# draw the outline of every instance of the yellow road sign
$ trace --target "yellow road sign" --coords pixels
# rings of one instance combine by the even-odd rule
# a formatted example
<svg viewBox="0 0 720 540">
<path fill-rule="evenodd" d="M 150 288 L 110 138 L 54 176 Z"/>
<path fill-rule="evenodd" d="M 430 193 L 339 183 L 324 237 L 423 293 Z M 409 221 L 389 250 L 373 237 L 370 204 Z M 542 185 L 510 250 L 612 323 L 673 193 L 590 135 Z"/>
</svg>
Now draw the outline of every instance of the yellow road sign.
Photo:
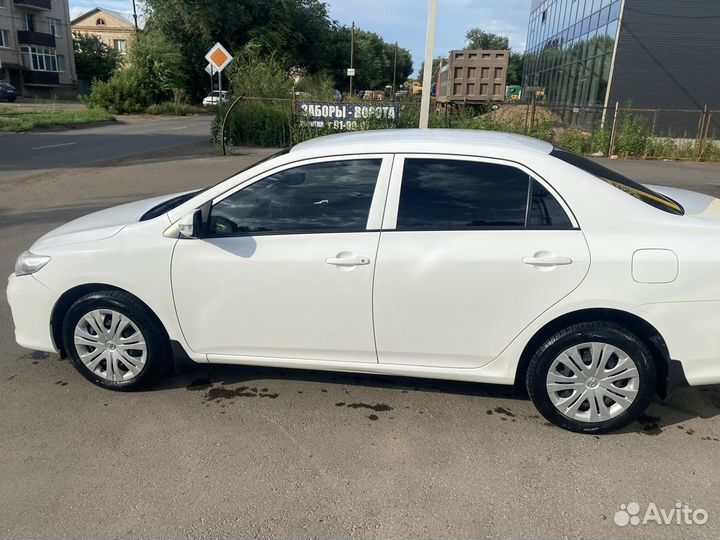
<svg viewBox="0 0 720 540">
<path fill-rule="evenodd" d="M 205 56 L 205 59 L 212 65 L 216 72 L 220 72 L 228 65 L 232 62 L 233 58 L 227 50 L 218 42 L 211 48 Z"/>
</svg>

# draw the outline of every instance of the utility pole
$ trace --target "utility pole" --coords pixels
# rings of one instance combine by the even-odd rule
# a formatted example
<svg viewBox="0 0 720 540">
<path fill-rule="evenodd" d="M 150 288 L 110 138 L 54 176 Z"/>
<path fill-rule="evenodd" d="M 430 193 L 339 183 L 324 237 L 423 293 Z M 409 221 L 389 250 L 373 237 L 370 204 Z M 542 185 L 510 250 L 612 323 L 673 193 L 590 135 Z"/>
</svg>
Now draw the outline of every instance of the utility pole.
<svg viewBox="0 0 720 540">
<path fill-rule="evenodd" d="M 394 55 L 393 74 L 393 81 L 392 85 L 393 101 L 395 101 L 396 85 L 396 78 L 397 62 L 398 44 L 396 40 L 395 45 Z"/>
<path fill-rule="evenodd" d="M 136 0 L 132 0 L 134 24 L 136 33 L 136 36 L 139 32 L 138 20 L 136 6 Z"/>
<path fill-rule="evenodd" d="M 350 77 L 349 87 L 349 91 L 350 99 L 354 98 L 353 97 L 353 81 L 354 71 L 353 73 L 354 65 L 354 44 L 355 24 L 353 20 L 351 30 L 351 40 L 350 63 L 350 72 L 349 79 Z"/>
<path fill-rule="evenodd" d="M 432 83 L 432 70 L 434 49 L 436 20 L 437 12 L 437 0 L 430 0 L 427 30 L 425 56 L 425 62 L 423 76 L 422 94 L 420 116 L 419 127 L 422 129 L 428 128 L 431 91 Z"/>
</svg>

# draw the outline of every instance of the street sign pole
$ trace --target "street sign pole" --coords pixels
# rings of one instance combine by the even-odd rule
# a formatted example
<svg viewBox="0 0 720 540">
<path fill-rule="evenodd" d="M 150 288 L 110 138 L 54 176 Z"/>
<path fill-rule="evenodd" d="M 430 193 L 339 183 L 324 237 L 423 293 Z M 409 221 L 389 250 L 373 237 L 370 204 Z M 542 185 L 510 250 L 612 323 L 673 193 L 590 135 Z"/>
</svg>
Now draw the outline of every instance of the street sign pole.
<svg viewBox="0 0 720 540">
<path fill-rule="evenodd" d="M 432 69 L 435 39 L 435 31 L 437 11 L 437 0 L 430 0 L 430 7 L 428 16 L 428 20 L 425 55 L 425 62 L 423 76 L 422 92 L 420 116 L 419 127 L 422 129 L 428 128 L 431 91 L 432 85 Z"/>
<path fill-rule="evenodd" d="M 209 64 L 206 68 L 210 74 L 212 79 L 213 71 L 217 72 L 218 78 L 218 110 L 220 118 L 222 118 L 223 99 L 222 88 L 222 71 L 232 62 L 233 58 L 227 50 L 218 42 L 209 50 L 205 57 Z"/>
<path fill-rule="evenodd" d="M 349 84 L 349 96 L 351 100 L 353 97 L 353 92 L 354 60 L 354 46 L 355 24 L 353 20 L 351 31 L 351 42 L 350 61 Z"/>
<path fill-rule="evenodd" d="M 218 88 L 219 92 L 218 99 L 218 105 L 219 117 L 222 118 L 222 96 L 223 98 L 222 91 L 222 72 L 218 70 Z"/>
</svg>

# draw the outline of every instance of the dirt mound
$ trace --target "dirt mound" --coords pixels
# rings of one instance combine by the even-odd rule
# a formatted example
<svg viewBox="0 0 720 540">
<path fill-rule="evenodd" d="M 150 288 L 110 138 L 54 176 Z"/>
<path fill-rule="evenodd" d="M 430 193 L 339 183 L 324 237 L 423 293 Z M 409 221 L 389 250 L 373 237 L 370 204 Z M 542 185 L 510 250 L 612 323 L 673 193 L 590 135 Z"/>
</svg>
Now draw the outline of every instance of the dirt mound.
<svg viewBox="0 0 720 540">
<path fill-rule="evenodd" d="M 503 105 L 498 108 L 488 113 L 493 121 L 499 124 L 512 124 L 525 123 L 526 118 L 530 117 L 529 105 Z M 557 114 L 545 107 L 537 106 L 535 113 L 535 124 L 548 122 L 557 123 L 563 122 Z"/>
</svg>

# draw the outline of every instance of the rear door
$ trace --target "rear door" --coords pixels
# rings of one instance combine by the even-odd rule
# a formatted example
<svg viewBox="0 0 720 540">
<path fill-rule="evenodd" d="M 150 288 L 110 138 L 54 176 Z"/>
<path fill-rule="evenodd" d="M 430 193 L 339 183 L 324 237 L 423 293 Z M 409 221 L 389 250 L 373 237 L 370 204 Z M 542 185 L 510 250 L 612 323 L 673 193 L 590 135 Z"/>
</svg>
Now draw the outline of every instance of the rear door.
<svg viewBox="0 0 720 540">
<path fill-rule="evenodd" d="M 491 361 L 534 319 L 577 287 L 588 271 L 590 258 L 586 242 L 569 210 L 550 186 L 519 165 L 504 161 L 452 156 L 405 155 L 396 157 L 379 246 L 374 287 L 374 320 L 379 363 L 462 368 L 479 367 Z"/>
</svg>

